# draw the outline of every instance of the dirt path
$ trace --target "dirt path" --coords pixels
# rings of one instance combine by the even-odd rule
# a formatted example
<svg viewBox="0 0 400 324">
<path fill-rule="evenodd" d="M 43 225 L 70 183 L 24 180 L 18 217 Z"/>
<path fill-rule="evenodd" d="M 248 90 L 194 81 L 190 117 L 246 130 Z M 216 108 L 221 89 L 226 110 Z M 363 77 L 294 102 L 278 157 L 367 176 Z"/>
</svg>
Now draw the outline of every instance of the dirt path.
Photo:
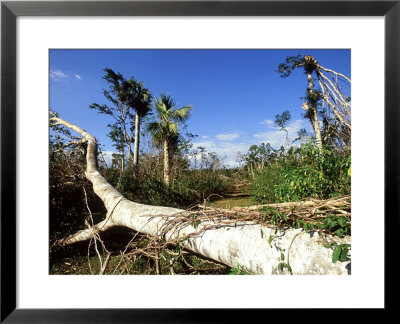
<svg viewBox="0 0 400 324">
<path fill-rule="evenodd" d="M 249 206 L 254 204 L 251 199 L 251 183 L 246 181 L 242 181 L 235 184 L 232 189 L 224 194 L 222 198 L 212 201 L 206 205 L 211 206 L 218 208 L 224 208 L 229 209 L 233 207 L 242 207 Z"/>
</svg>

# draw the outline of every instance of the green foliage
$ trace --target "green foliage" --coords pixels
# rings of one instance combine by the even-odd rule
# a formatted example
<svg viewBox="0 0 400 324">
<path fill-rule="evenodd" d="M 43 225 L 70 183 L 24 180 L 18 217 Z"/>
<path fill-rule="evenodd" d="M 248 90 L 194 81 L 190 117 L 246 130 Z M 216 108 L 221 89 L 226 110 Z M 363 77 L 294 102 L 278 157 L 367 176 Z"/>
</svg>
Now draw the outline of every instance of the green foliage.
<svg viewBox="0 0 400 324">
<path fill-rule="evenodd" d="M 141 117 L 145 116 L 150 112 L 151 108 L 152 95 L 148 89 L 144 87 L 144 83 L 141 81 L 137 81 L 132 77 L 123 83 L 125 94 L 125 101 L 128 107 L 133 108 L 137 114 Z"/>
<path fill-rule="evenodd" d="M 333 215 L 330 215 L 314 225 L 319 228 L 328 231 L 328 232 L 337 236 L 341 238 L 346 235 L 350 235 L 351 233 L 351 229 L 350 224 L 347 218 L 345 217 L 341 217 Z"/>
<path fill-rule="evenodd" d="M 287 123 L 290 121 L 291 117 L 291 115 L 289 111 L 287 110 L 281 114 L 277 114 L 275 117 L 275 119 L 274 124 L 282 129 L 286 127 Z"/>
<path fill-rule="evenodd" d="M 103 93 L 109 104 L 103 104 L 93 103 L 88 107 L 92 109 L 97 110 L 99 114 L 110 115 L 115 123 L 106 125 L 111 129 L 107 135 L 112 141 L 114 146 L 119 152 L 119 158 L 125 161 L 126 149 L 132 153 L 131 147 L 133 140 L 133 130 L 140 125 L 135 125 L 135 111 L 141 118 L 150 112 L 152 97 L 150 91 L 144 87 L 143 82 L 138 82 L 132 77 L 127 80 L 123 77 L 121 73 L 115 72 L 109 68 L 104 68 L 105 74 L 103 78 L 110 85 L 108 90 L 103 89 Z"/>
<path fill-rule="evenodd" d="M 294 70 L 296 68 L 304 65 L 304 60 L 303 56 L 299 55 L 295 56 L 292 56 L 286 57 L 285 62 L 282 63 L 278 65 L 278 67 L 277 72 L 284 78 L 288 77 Z"/>
<path fill-rule="evenodd" d="M 275 191 L 274 186 L 279 183 L 280 179 L 280 166 L 276 165 L 272 165 L 266 168 L 257 174 L 256 178 L 252 186 L 252 197 L 255 203 L 272 203 L 276 201 L 275 196 Z"/>
<path fill-rule="evenodd" d="M 268 207 L 263 207 L 262 211 L 263 213 L 262 220 L 278 227 L 285 227 L 302 228 L 306 233 L 310 230 L 314 230 L 319 229 L 324 231 L 330 234 L 335 235 L 341 238 L 347 235 L 351 235 L 351 225 L 349 221 L 346 217 L 331 215 L 317 219 L 314 221 L 306 221 L 302 219 L 295 216 L 287 216 L 291 214 L 289 207 L 287 213 L 281 212 L 277 209 Z M 273 237 L 270 237 L 268 244 L 270 244 Z"/>
<path fill-rule="evenodd" d="M 197 215 L 196 214 L 192 214 L 191 216 L 190 214 L 191 220 L 192 218 L 191 225 L 192 226 L 196 229 L 200 223 L 201 221 L 199 220 Z"/>
<path fill-rule="evenodd" d="M 222 194 L 229 185 L 221 175 L 222 171 L 204 170 L 189 170 L 187 162 L 181 158 L 174 156 L 172 182 L 168 187 L 163 180 L 163 166 L 157 162 L 157 157 L 144 157 L 136 173 L 129 168 L 121 175 L 120 169 L 103 169 L 102 171 L 108 181 L 116 188 L 118 184 L 118 190 L 129 199 L 136 202 L 152 205 L 158 205 L 182 208 L 187 208 L 199 203 L 203 203 L 206 198 L 213 194 Z"/>
<path fill-rule="evenodd" d="M 277 150 L 273 149 L 270 143 L 265 144 L 264 142 L 259 145 L 251 145 L 249 149 L 247 154 L 243 156 L 243 159 L 246 164 L 246 169 L 248 170 L 251 168 L 258 170 L 262 170 L 265 166 L 270 166 L 276 161 L 277 157 Z"/>
<path fill-rule="evenodd" d="M 351 174 L 350 170 L 351 162 L 351 155 L 343 152 L 334 152 L 324 147 L 322 155 L 318 154 L 318 149 L 314 142 L 303 144 L 300 148 L 290 150 L 286 153 L 285 157 L 281 157 L 273 167 L 266 168 L 259 173 L 256 178 L 253 185 L 253 197 L 256 202 L 266 203 L 298 201 L 307 198 L 326 198 L 349 194 L 351 185 Z"/>
<path fill-rule="evenodd" d="M 231 268 L 229 273 L 227 274 L 232 275 L 250 275 L 251 273 L 245 271 L 240 268 L 234 268 L 236 267 L 232 268 Z"/>
<path fill-rule="evenodd" d="M 292 274 L 292 270 L 291 266 L 287 263 L 283 262 L 280 262 L 278 265 L 278 267 L 279 271 L 283 272 L 285 268 L 286 269 L 291 273 L 289 274 Z"/>
<path fill-rule="evenodd" d="M 335 242 L 333 242 L 329 244 L 324 244 L 324 247 L 327 248 L 333 248 L 332 258 L 332 262 L 335 263 L 339 260 L 339 261 L 343 262 L 347 261 L 348 253 L 350 252 L 351 246 L 350 244 L 340 244 L 340 245 Z"/>
</svg>

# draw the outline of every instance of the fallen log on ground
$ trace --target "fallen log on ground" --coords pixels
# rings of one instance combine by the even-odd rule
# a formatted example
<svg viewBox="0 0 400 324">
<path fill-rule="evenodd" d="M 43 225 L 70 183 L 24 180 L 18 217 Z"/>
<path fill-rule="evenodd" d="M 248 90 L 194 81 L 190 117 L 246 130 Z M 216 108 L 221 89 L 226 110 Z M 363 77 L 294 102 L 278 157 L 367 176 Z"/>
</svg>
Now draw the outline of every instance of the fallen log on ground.
<svg viewBox="0 0 400 324">
<path fill-rule="evenodd" d="M 312 231 L 305 231 L 301 229 L 283 228 L 279 230 L 275 227 L 255 222 L 256 212 L 249 218 L 234 217 L 240 214 L 235 211 L 209 211 L 206 207 L 198 210 L 184 210 L 168 207 L 144 205 L 130 201 L 106 181 L 97 168 L 97 143 L 95 138 L 81 128 L 53 115 L 50 119 L 55 124 L 67 127 L 75 131 L 82 136 L 81 142 L 88 143 L 86 156 L 87 164 L 85 174 L 88 180 L 92 182 L 94 191 L 102 200 L 107 210 L 105 219 L 93 227 L 80 231 L 58 242 L 62 246 L 89 239 L 96 233 L 104 231 L 114 226 L 123 226 L 167 242 L 179 243 L 187 249 L 206 257 L 235 268 L 255 274 L 276 274 L 287 273 L 298 274 L 350 274 L 350 254 L 345 262 L 332 262 L 332 248 L 325 248 L 324 244 L 334 241 L 338 244 L 350 243 L 350 238 L 346 237 L 341 239 L 327 235 L 318 230 Z"/>
</svg>

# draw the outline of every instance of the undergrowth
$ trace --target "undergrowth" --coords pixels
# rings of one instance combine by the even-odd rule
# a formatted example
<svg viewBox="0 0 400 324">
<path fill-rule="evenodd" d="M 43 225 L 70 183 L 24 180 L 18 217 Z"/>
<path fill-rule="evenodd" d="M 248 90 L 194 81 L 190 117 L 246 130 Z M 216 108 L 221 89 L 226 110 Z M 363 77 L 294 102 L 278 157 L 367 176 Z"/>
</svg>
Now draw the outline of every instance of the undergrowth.
<svg viewBox="0 0 400 324">
<path fill-rule="evenodd" d="M 273 203 L 298 201 L 307 198 L 313 198 L 324 199 L 349 194 L 351 186 L 351 157 L 349 153 L 345 152 L 333 152 L 325 146 L 321 155 L 315 144 L 311 142 L 303 145 L 287 154 L 284 158 L 279 159 L 269 166 L 258 172 L 253 184 L 252 194 L 255 203 Z"/>
</svg>

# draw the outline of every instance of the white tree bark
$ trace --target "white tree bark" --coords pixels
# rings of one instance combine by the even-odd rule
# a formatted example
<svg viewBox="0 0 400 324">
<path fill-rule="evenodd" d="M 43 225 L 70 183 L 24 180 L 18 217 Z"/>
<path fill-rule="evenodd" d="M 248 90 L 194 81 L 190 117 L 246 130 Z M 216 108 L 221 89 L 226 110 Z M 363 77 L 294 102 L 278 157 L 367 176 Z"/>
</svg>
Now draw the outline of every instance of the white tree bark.
<svg viewBox="0 0 400 324">
<path fill-rule="evenodd" d="M 332 263 L 332 250 L 324 247 L 321 237 L 317 231 L 302 234 L 302 229 L 288 229 L 281 233 L 275 233 L 275 229 L 252 223 L 239 223 L 235 225 L 221 221 L 216 229 L 212 220 L 202 222 L 195 228 L 188 222 L 184 225 L 170 226 L 174 220 L 183 217 L 184 211 L 176 208 L 146 205 L 133 202 L 123 197 L 123 195 L 110 185 L 97 169 L 97 146 L 96 139 L 81 128 L 54 116 L 50 119 L 56 123 L 67 127 L 79 133 L 88 144 L 86 178 L 92 182 L 95 193 L 102 199 L 108 212 L 104 220 L 93 228 L 83 230 L 61 241 L 64 245 L 88 239 L 92 236 L 93 230 L 102 231 L 116 225 L 125 226 L 139 232 L 167 240 L 185 238 L 189 235 L 194 235 L 183 241 L 181 245 L 192 251 L 232 267 L 236 267 L 254 274 L 279 274 L 279 263 L 284 262 L 289 262 L 293 274 L 350 274 L 350 261 Z M 349 243 L 349 239 L 335 240 L 339 243 Z"/>
<path fill-rule="evenodd" d="M 164 181 L 167 186 L 171 185 L 170 184 L 170 163 L 169 148 L 169 144 L 167 140 L 164 140 L 163 142 L 164 156 Z"/>
<path fill-rule="evenodd" d="M 138 162 L 139 147 L 140 135 L 140 117 L 138 113 L 139 112 L 136 112 L 135 117 L 135 135 L 134 148 L 134 152 L 133 165 L 135 169 L 135 172 L 137 172 Z"/>
<path fill-rule="evenodd" d="M 316 100 L 315 102 L 313 102 L 311 107 L 308 108 L 312 110 L 313 120 L 312 124 L 316 137 L 316 144 L 319 150 L 320 154 L 322 153 L 323 145 L 321 131 L 318 114 L 317 104 Z M 307 74 L 308 80 L 308 86 L 311 96 L 314 92 L 314 87 L 313 85 L 312 74 L 310 73 Z"/>
</svg>

